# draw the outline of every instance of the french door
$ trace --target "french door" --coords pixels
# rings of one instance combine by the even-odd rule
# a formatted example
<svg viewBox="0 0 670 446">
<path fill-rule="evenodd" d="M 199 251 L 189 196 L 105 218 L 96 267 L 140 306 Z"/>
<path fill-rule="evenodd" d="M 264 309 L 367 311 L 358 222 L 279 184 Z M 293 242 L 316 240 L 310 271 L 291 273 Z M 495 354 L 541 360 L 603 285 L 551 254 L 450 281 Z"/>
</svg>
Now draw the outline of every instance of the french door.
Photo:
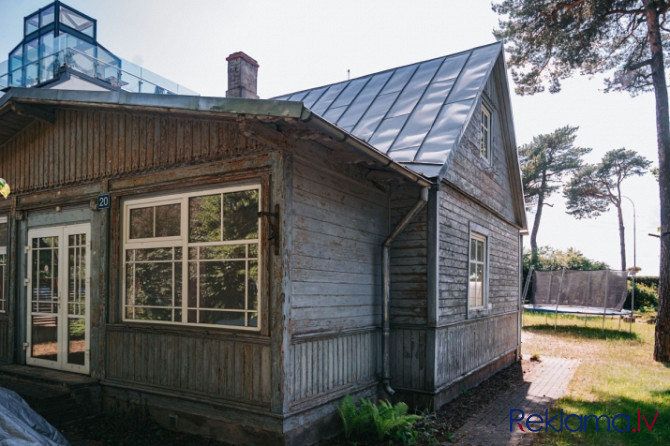
<svg viewBox="0 0 670 446">
<path fill-rule="evenodd" d="M 27 364 L 87 374 L 89 373 L 90 312 L 90 224 L 81 224 L 28 230 L 28 277 L 26 278 L 27 314 Z"/>
</svg>

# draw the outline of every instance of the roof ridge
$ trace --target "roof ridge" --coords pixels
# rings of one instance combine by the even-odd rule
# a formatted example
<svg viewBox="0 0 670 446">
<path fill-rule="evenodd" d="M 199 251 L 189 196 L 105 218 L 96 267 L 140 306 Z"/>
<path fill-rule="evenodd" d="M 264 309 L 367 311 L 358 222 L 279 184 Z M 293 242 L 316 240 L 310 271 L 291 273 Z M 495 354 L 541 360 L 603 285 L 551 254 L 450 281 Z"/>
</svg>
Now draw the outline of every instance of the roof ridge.
<svg viewBox="0 0 670 446">
<path fill-rule="evenodd" d="M 350 79 L 316 86 L 272 97 L 271 99 L 283 98 L 308 92 L 322 88 L 332 87 L 339 84 L 348 83 L 356 80 L 365 78 L 404 68 L 429 62 L 440 59 L 444 59 L 461 55 L 465 53 L 474 51 L 485 47 L 497 45 L 503 45 L 503 41 L 497 41 L 492 43 L 486 44 L 452 53 L 402 65 L 385 69 L 375 72 L 370 73 Z"/>
</svg>

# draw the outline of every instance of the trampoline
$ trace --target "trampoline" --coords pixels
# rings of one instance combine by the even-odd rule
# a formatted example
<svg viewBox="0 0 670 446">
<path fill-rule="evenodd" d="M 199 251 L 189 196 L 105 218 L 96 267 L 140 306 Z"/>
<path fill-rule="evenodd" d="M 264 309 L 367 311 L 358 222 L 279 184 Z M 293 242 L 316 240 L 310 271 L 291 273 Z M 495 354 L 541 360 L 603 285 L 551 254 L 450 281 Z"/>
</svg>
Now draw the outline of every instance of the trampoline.
<svg viewBox="0 0 670 446">
<path fill-rule="evenodd" d="M 631 310 L 624 310 L 623 306 L 627 296 L 627 273 L 623 271 L 602 270 L 598 271 L 577 271 L 571 270 L 537 271 L 531 270 L 524 287 L 524 303 L 529 289 L 529 283 L 532 284 L 530 304 L 524 304 L 524 309 L 529 310 L 555 314 L 557 319 L 558 313 L 588 316 L 602 316 L 604 325 L 606 316 L 624 316 L 633 314 Z M 556 319 L 554 324 L 556 328 Z"/>
</svg>

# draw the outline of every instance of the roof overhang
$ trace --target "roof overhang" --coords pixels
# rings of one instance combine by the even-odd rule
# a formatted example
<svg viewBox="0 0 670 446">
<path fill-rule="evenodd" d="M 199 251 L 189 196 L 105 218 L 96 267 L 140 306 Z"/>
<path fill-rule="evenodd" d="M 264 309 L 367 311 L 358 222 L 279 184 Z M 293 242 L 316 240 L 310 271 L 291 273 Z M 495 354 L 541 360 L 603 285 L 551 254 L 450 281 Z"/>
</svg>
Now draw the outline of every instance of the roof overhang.
<svg viewBox="0 0 670 446">
<path fill-rule="evenodd" d="M 0 147 L 26 127 L 37 120 L 53 123 L 56 118 L 56 110 L 63 108 L 79 108 L 124 110 L 128 111 L 216 117 L 225 119 L 244 120 L 253 120 L 264 125 L 274 125 L 280 120 L 283 127 L 294 127 L 298 130 L 307 130 L 318 133 L 348 147 L 385 168 L 398 174 L 408 181 L 417 183 L 422 186 L 432 186 L 433 182 L 396 162 L 366 142 L 352 135 L 313 113 L 300 102 L 272 100 L 146 94 L 117 91 L 112 92 L 13 88 L 0 97 Z"/>
</svg>

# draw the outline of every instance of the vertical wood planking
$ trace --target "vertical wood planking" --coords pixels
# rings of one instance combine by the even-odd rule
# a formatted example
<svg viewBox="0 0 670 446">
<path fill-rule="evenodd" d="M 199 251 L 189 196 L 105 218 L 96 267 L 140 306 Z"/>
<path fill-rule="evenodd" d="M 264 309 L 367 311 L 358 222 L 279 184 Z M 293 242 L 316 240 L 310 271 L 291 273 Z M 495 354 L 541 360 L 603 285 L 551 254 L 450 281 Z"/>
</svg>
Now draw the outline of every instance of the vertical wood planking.
<svg viewBox="0 0 670 446">
<path fill-rule="evenodd" d="M 178 389 L 182 391 L 191 392 L 256 403 L 269 403 L 271 394 L 270 381 L 271 360 L 269 346 L 264 344 L 200 337 L 196 338 L 185 336 L 155 333 L 138 332 L 110 329 L 107 333 L 107 361 L 108 367 L 107 378 L 124 381 L 130 385 L 134 383 Z"/>
<path fill-rule="evenodd" d="M 294 402 L 319 395 L 325 395 L 342 387 L 371 382 L 376 379 L 378 356 L 377 341 L 378 333 L 375 329 L 371 331 L 348 334 L 342 334 L 338 336 L 319 336 L 302 339 L 291 346 L 291 362 L 295 372 L 292 382 L 292 391 L 290 400 Z"/>
</svg>

